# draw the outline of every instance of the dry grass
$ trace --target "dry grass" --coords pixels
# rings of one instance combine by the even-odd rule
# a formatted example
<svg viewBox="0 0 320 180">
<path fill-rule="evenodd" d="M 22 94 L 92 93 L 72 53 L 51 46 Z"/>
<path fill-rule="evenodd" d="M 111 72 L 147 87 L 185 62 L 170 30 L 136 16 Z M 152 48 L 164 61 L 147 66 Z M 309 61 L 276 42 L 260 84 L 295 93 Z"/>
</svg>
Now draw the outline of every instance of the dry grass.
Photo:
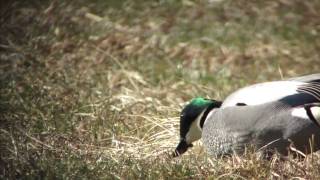
<svg viewBox="0 0 320 180">
<path fill-rule="evenodd" d="M 200 143 L 184 156 L 176 159 L 171 159 L 167 156 L 174 148 L 178 140 L 178 118 L 179 112 L 184 103 L 194 96 L 201 96 L 222 99 L 239 87 L 257 82 L 317 72 L 320 68 L 319 57 L 320 44 L 319 13 L 320 4 L 317 0 L 307 2 L 293 1 L 232 1 L 226 0 L 219 3 L 206 1 L 161 1 L 157 2 L 123 1 L 76 1 L 62 2 L 56 1 L 39 3 L 33 0 L 28 3 L 14 2 L 2 7 L 0 18 L 0 79 L 1 85 L 0 118 L 1 178 L 15 179 L 17 178 L 106 179 L 188 179 L 192 178 L 233 179 L 299 178 L 310 179 L 320 179 L 320 156 L 317 152 L 304 159 L 293 159 L 281 160 L 276 154 L 270 161 L 262 159 L 256 154 L 250 151 L 242 157 L 236 155 L 223 159 L 213 159 L 207 156 Z M 10 7 L 13 11 L 4 11 Z"/>
</svg>

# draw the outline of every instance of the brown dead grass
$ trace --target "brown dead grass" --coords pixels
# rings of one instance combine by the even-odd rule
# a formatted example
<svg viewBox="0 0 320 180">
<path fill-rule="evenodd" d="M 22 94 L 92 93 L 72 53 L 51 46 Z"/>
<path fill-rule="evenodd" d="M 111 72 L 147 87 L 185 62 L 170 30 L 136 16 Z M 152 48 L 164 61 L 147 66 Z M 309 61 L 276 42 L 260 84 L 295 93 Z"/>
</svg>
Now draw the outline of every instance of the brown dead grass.
<svg viewBox="0 0 320 180">
<path fill-rule="evenodd" d="M 63 2 L 53 1 L 39 4 L 15 2 L 10 5 L 15 11 L 2 11 L 5 16 L 1 16 L 0 51 L 1 97 L 0 112 L 1 178 L 53 178 L 162 179 L 188 179 L 192 178 L 237 179 L 293 178 L 320 179 L 320 155 L 316 153 L 304 159 L 290 158 L 283 160 L 276 154 L 270 161 L 263 159 L 251 151 L 244 155 L 221 159 L 213 159 L 207 156 L 199 143 L 183 157 L 175 159 L 167 157 L 178 141 L 178 116 L 181 108 L 191 97 L 200 96 L 222 99 L 238 88 L 252 83 L 317 72 L 319 68 L 319 44 L 317 18 L 320 14 L 315 11 L 320 5 L 317 1 L 304 2 L 296 1 L 270 1 L 266 2 L 250 1 L 226 1 L 215 3 L 187 1 L 175 2 L 170 1 L 137 3 L 126 1 L 121 4 L 110 2 Z"/>
</svg>

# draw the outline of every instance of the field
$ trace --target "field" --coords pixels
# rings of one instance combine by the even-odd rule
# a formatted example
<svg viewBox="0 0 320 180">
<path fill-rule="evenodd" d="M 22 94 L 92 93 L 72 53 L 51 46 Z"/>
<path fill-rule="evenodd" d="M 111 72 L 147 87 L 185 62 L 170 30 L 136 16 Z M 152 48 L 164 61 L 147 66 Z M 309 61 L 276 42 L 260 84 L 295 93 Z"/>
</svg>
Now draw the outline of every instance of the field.
<svg viewBox="0 0 320 180">
<path fill-rule="evenodd" d="M 216 159 L 209 157 L 199 142 L 182 157 L 173 159 L 168 156 L 173 151 L 179 140 L 179 113 L 184 104 L 194 97 L 200 96 L 222 100 L 229 94 L 239 88 L 254 83 L 280 79 L 319 72 L 320 66 L 320 1 L 278 0 L 263 1 L 255 0 L 211 0 L 197 1 L 187 0 L 131 1 L 127 0 L 61 1 L 9 1 L 0 6 L 0 179 L 185 179 L 288 179 L 292 178 L 313 179 L 320 179 L 320 153 L 316 152 L 303 159 L 289 157 L 282 159 L 278 154 L 269 160 L 263 159 L 250 150 L 242 156 L 235 155 L 231 157 Z"/>
</svg>

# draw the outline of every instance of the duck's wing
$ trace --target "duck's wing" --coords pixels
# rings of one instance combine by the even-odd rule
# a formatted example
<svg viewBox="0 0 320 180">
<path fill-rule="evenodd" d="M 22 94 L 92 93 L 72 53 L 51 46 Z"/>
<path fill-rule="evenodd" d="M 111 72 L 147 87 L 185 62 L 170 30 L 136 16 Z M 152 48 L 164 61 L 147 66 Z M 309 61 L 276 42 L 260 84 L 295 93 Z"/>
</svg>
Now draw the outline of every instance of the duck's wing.
<svg viewBox="0 0 320 180">
<path fill-rule="evenodd" d="M 294 96 L 299 99 L 293 99 L 300 101 L 304 98 L 309 97 L 302 94 L 308 94 L 313 97 L 313 102 L 320 102 L 320 74 L 315 74 L 291 79 L 282 81 L 277 81 L 261 83 L 245 87 L 236 91 L 226 98 L 221 107 L 223 108 L 232 106 L 243 105 L 257 105 L 261 104 L 280 100 L 290 96 Z"/>
</svg>

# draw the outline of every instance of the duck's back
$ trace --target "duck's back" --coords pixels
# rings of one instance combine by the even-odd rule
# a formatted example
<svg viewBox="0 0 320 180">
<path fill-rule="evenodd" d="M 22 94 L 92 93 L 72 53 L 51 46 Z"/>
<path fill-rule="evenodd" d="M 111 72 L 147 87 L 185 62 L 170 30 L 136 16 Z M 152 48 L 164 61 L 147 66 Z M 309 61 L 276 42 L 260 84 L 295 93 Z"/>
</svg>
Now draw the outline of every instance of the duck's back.
<svg viewBox="0 0 320 180">
<path fill-rule="evenodd" d="M 310 83 L 316 86 L 312 86 L 319 90 L 320 77 L 320 73 L 317 74 L 314 74 L 298 77 L 293 78 L 285 80 L 276 81 L 260 83 L 248 86 L 240 89 L 236 91 L 227 97 L 223 103 L 222 108 L 234 106 L 238 103 L 243 103 L 249 105 L 256 105 L 276 101 L 290 95 L 298 94 L 300 86 L 310 86 Z"/>
</svg>

